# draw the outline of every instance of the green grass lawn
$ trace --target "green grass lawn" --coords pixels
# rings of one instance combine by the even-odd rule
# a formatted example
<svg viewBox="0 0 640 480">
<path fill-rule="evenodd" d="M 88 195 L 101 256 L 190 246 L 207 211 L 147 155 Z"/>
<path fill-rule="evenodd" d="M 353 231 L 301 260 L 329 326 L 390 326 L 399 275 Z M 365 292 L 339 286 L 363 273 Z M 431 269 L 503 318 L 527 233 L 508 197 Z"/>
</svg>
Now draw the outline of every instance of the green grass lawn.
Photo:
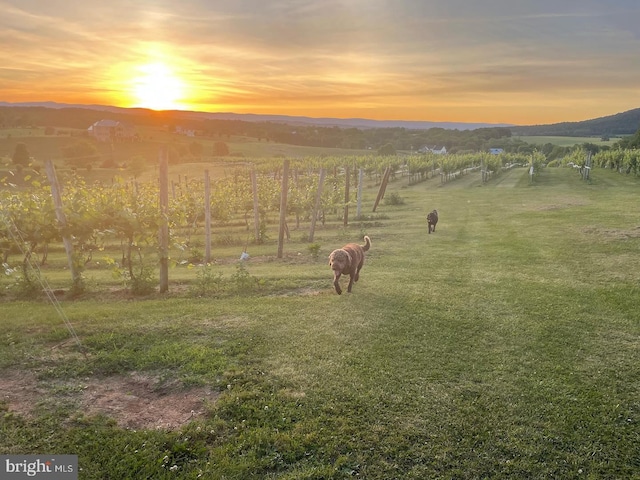
<svg viewBox="0 0 640 480">
<path fill-rule="evenodd" d="M 315 260 L 294 232 L 283 260 L 274 259 L 273 244 L 252 253 L 245 270 L 255 281 L 220 295 L 195 296 L 173 284 L 169 294 L 134 298 L 115 293 L 61 302 L 59 311 L 43 300 L 17 301 L 4 297 L 1 306 L 0 369 L 0 452 L 79 454 L 80 478 L 325 479 L 329 478 L 404 479 L 526 479 L 559 478 L 620 479 L 640 478 L 640 299 L 640 220 L 637 211 L 638 180 L 607 171 L 595 171 L 587 184 L 571 169 L 546 169 L 530 185 L 526 169 L 513 169 L 483 185 L 472 175 L 442 185 L 435 179 L 409 187 L 399 178 L 386 189 L 405 200 L 401 205 L 380 204 L 376 221 L 354 222 L 347 228 L 331 226 L 317 232 L 322 254 Z M 353 294 L 334 294 L 326 255 L 348 241 L 362 241 L 362 234 L 370 235 L 373 244 Z M 130 402 L 143 397 L 151 400 L 145 408 L 162 419 L 176 413 L 183 416 L 169 429 L 122 423 Z M 118 403 L 96 408 L 115 384 L 122 388 Z M 425 215 L 435 208 L 441 217 L 435 233 L 428 235 Z M 218 266 L 229 280 L 234 275 L 235 261 Z M 198 281 L 184 269 L 180 282 L 197 285 Z M 73 343 L 64 318 L 72 325 L 82 346 Z M 229 259 L 240 254 L 231 247 L 224 253 Z"/>
</svg>

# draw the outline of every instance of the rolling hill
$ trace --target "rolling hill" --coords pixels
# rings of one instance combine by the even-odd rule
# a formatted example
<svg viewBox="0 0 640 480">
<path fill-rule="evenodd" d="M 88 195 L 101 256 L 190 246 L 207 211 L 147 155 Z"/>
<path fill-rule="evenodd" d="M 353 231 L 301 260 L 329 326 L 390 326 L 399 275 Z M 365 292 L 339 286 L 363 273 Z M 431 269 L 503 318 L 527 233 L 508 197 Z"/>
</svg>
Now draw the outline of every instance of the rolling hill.
<svg viewBox="0 0 640 480">
<path fill-rule="evenodd" d="M 53 102 L 38 102 L 12 103 L 0 101 L 0 107 L 16 107 L 23 108 L 60 110 L 72 109 L 76 111 L 87 110 L 95 112 L 108 112 L 113 115 L 127 115 L 161 117 L 175 122 L 184 121 L 221 120 L 225 121 L 262 122 L 267 122 L 293 125 L 348 128 L 404 128 L 414 130 L 423 130 L 433 128 L 468 130 L 497 127 L 511 127 L 511 124 L 506 124 L 459 122 L 413 121 L 397 120 L 377 120 L 358 118 L 318 118 L 302 116 L 248 114 L 242 114 L 230 112 L 207 112 L 174 110 L 161 112 L 140 108 L 127 108 L 99 105 L 68 104 Z"/>
<path fill-rule="evenodd" d="M 613 135 L 630 135 L 635 133 L 640 127 L 640 108 L 636 108 L 628 111 L 608 116 L 577 122 L 564 122 L 553 124 L 544 125 L 524 126 L 511 127 L 512 134 L 522 136 L 562 136 L 579 137 Z"/>
<path fill-rule="evenodd" d="M 104 117 L 106 112 L 115 119 L 121 120 L 129 117 L 134 124 L 139 122 L 156 124 L 211 120 L 262 123 L 266 122 L 291 125 L 366 129 L 373 128 L 404 128 L 408 130 L 425 130 L 433 128 L 439 128 L 451 130 L 473 130 L 481 128 L 508 127 L 516 136 L 566 136 L 577 137 L 625 135 L 632 135 L 640 128 L 640 108 L 589 120 L 540 125 L 518 126 L 507 124 L 450 122 L 387 120 L 376 120 L 357 118 L 317 118 L 301 116 L 242 114 L 227 112 L 157 111 L 138 108 L 125 108 L 101 105 L 86 105 L 45 102 L 12 103 L 0 101 L 0 113 L 5 109 L 23 109 L 26 114 L 33 113 L 37 117 L 46 119 L 46 124 L 56 125 L 56 121 L 64 121 L 62 126 L 82 128 Z"/>
</svg>

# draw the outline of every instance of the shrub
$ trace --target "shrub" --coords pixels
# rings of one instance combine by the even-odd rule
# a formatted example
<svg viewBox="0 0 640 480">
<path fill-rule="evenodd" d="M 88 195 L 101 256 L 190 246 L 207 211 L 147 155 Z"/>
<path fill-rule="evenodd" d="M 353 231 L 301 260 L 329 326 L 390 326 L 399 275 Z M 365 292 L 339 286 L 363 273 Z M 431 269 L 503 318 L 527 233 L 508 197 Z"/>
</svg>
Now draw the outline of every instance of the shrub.
<svg viewBox="0 0 640 480">
<path fill-rule="evenodd" d="M 313 243 L 309 245 L 308 244 L 307 249 L 311 255 L 314 260 L 317 260 L 319 256 L 319 252 L 321 247 L 319 243 Z"/>
<path fill-rule="evenodd" d="M 206 265 L 198 269 L 196 276 L 196 281 L 189 289 L 190 294 L 194 296 L 201 297 L 206 295 L 219 293 L 223 288 L 222 272 L 214 272 L 212 265 Z"/>
<path fill-rule="evenodd" d="M 236 271 L 232 274 L 231 279 L 231 287 L 234 291 L 238 293 L 249 292 L 253 291 L 256 285 L 256 281 L 249 273 L 243 261 L 239 261 L 236 265 Z"/>
<path fill-rule="evenodd" d="M 27 166 L 30 161 L 30 155 L 26 144 L 22 143 L 16 144 L 12 158 L 13 164 L 20 166 Z"/>
<path fill-rule="evenodd" d="M 403 198 L 396 192 L 394 192 L 389 195 L 385 197 L 385 205 L 403 205 L 405 202 Z"/>
</svg>

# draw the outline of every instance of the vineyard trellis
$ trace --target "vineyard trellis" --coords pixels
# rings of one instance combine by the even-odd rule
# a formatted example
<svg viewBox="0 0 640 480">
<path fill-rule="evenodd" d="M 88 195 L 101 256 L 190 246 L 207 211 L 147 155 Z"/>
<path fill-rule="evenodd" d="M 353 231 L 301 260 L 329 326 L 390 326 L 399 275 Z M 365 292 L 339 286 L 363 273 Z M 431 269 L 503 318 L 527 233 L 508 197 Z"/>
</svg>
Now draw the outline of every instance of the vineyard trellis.
<svg viewBox="0 0 640 480">
<path fill-rule="evenodd" d="M 577 148 L 556 164 L 564 166 L 570 166 L 579 170 L 584 177 L 584 167 L 590 166 L 590 175 L 595 168 L 609 169 L 615 171 L 621 174 L 629 175 L 640 176 L 640 150 L 633 148 L 629 149 L 613 148 L 599 151 L 595 154 L 590 152 L 583 148 Z"/>
<path fill-rule="evenodd" d="M 313 242 L 313 229 L 317 220 L 324 222 L 328 216 L 348 224 L 348 207 L 358 201 L 358 220 L 364 175 L 381 186 L 398 175 L 407 176 L 411 184 L 443 173 L 446 182 L 478 171 L 482 165 L 498 174 L 506 165 L 534 163 L 531 156 L 507 154 L 495 155 L 481 153 L 462 155 L 428 155 L 352 157 L 317 157 L 288 160 L 291 180 L 286 184 L 287 196 L 286 210 L 281 212 L 284 163 L 282 159 L 256 159 L 253 163 L 231 164 L 225 174 L 215 178 L 184 176 L 166 190 L 166 207 L 159 208 L 159 181 L 143 182 L 115 177 L 111 182 L 89 184 L 75 171 L 63 170 L 60 193 L 67 225 L 58 224 L 51 198 L 51 184 L 38 170 L 24 171 L 25 188 L 6 183 L 0 190 L 0 209 L 21 233 L 24 243 L 23 265 L 36 254 L 41 264 L 46 264 L 49 246 L 66 237 L 71 239 L 73 265 L 82 276 L 85 268 L 101 252 L 107 265 L 134 291 L 145 291 L 153 274 L 153 251 L 162 256 L 159 231 L 164 224 L 168 229 L 169 246 L 177 257 L 166 261 L 197 263 L 211 261 L 209 250 L 201 252 L 201 248 L 215 243 L 213 239 L 199 240 L 208 221 L 218 229 L 242 225 L 249 232 L 254 229 L 253 241 L 257 244 L 268 241 L 267 225 L 274 225 L 276 216 L 295 216 L 297 228 L 302 220 L 310 223 L 309 242 Z M 4 265 L 8 265 L 9 257 L 21 251 L 13 245 L 6 228 L 0 225 L 0 248 Z M 220 242 L 246 245 L 246 234 L 240 238 L 217 238 Z M 348 187 L 352 174 L 358 185 L 355 189 Z M 21 273 L 27 276 L 24 265 Z M 112 255 L 119 249 L 119 257 Z"/>
</svg>

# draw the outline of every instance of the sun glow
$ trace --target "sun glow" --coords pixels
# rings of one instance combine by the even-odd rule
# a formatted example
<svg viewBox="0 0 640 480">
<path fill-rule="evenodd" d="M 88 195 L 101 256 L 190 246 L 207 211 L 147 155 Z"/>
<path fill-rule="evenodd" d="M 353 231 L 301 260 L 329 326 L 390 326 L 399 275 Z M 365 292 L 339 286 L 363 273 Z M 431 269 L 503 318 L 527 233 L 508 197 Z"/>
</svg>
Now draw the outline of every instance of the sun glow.
<svg viewBox="0 0 640 480">
<path fill-rule="evenodd" d="M 185 105 L 181 102 L 184 100 L 187 88 L 185 83 L 173 70 L 163 63 L 152 63 L 141 66 L 137 68 L 139 74 L 133 78 L 132 83 L 131 94 L 135 103 L 135 107 L 149 108 L 155 110 L 165 110 L 182 109 Z"/>
</svg>

